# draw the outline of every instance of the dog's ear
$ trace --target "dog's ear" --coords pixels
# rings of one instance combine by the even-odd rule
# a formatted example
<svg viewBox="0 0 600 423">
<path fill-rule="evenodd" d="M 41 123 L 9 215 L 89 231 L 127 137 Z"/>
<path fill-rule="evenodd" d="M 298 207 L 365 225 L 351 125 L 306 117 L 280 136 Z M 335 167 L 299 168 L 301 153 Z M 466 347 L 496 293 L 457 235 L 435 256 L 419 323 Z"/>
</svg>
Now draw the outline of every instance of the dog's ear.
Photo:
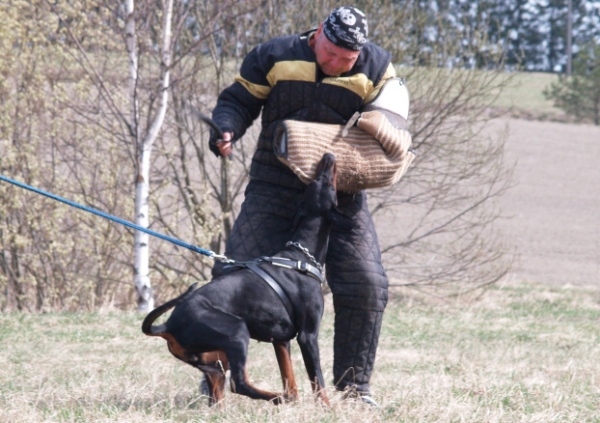
<svg viewBox="0 0 600 423">
<path fill-rule="evenodd" d="M 353 220 L 345 214 L 340 211 L 335 205 L 328 211 L 327 219 L 335 225 L 339 229 L 346 231 L 350 231 L 354 227 Z"/>
<path fill-rule="evenodd" d="M 337 193 L 337 174 L 338 176 L 337 168 L 337 164 L 335 161 L 332 169 L 333 175 L 333 186 Z"/>
</svg>

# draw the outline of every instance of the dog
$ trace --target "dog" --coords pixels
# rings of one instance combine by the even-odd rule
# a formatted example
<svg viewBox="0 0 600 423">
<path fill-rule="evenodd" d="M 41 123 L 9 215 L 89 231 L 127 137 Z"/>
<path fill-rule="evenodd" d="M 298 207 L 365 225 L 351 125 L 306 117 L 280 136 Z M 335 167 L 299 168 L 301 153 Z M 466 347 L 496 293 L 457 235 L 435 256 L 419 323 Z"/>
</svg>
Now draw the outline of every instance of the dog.
<svg viewBox="0 0 600 423">
<path fill-rule="evenodd" d="M 277 404 L 297 398 L 298 393 L 290 355 L 290 341 L 296 337 L 314 394 L 326 405 L 330 405 L 326 392 L 320 361 L 318 342 L 319 328 L 324 308 L 321 267 L 326 255 L 329 233 L 332 225 L 348 226 L 349 219 L 337 209 L 335 156 L 327 152 L 318 164 L 315 180 L 307 185 L 302 205 L 295 218 L 295 230 L 286 247 L 273 257 L 264 257 L 232 266 L 241 268 L 218 277 L 196 290 L 195 283 L 182 295 L 158 307 L 148 314 L 142 325 L 142 330 L 146 335 L 163 337 L 167 342 L 169 351 L 177 358 L 202 371 L 208 386 L 209 404 L 214 405 L 223 400 L 226 379 L 225 372 L 230 369 L 230 387 L 233 392 L 255 399 L 263 399 Z M 246 373 L 247 353 L 250 339 L 273 343 L 283 383 L 283 393 L 261 390 L 251 384 Z M 154 320 L 172 308 L 173 312 L 164 324 L 153 325 Z"/>
</svg>

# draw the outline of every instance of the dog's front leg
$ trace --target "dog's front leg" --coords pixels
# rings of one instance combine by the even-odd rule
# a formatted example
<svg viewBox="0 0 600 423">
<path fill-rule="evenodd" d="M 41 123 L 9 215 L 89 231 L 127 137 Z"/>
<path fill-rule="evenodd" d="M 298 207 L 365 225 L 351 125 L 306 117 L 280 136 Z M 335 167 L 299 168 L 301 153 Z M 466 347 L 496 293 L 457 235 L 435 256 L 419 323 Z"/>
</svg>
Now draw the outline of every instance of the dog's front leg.
<svg viewBox="0 0 600 423">
<path fill-rule="evenodd" d="M 298 395 L 298 390 L 295 378 L 290 352 L 290 341 L 282 343 L 273 342 L 273 344 L 279 367 L 283 384 L 284 394 L 283 396 L 286 401 L 292 401 L 297 399 Z"/>
<path fill-rule="evenodd" d="M 314 393 L 322 400 L 325 405 L 330 406 L 330 403 L 325 388 L 324 380 L 320 364 L 320 357 L 318 345 L 318 331 L 309 333 L 301 332 L 298 335 L 297 340 L 302 353 L 303 359 L 311 384 Z"/>
<path fill-rule="evenodd" d="M 249 397 L 253 399 L 261 399 L 270 401 L 277 405 L 282 403 L 283 398 L 279 393 L 262 390 L 253 386 L 248 377 L 246 366 L 246 360 L 238 360 L 235 354 L 230 354 L 228 351 L 228 357 L 230 361 L 231 380 L 230 381 L 232 392 Z"/>
</svg>

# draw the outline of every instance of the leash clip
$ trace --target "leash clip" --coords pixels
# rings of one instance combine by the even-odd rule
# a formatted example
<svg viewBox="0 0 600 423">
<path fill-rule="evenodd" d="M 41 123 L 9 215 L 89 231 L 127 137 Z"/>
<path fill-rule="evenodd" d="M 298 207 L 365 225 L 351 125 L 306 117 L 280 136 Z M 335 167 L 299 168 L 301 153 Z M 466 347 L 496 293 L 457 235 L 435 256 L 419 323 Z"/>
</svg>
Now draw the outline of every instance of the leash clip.
<svg viewBox="0 0 600 423">
<path fill-rule="evenodd" d="M 235 263 L 235 260 L 231 259 L 230 259 L 225 255 L 220 255 L 213 252 L 212 253 L 209 257 L 214 260 L 217 260 L 223 263 L 227 264 L 231 264 Z"/>
</svg>

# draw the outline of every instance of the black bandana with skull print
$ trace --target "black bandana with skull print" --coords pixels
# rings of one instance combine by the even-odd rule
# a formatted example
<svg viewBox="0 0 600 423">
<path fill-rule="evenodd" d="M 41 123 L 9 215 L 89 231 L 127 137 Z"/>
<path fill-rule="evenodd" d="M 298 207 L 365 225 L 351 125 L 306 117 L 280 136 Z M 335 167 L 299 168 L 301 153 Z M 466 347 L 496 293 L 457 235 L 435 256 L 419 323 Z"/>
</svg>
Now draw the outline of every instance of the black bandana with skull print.
<svg viewBox="0 0 600 423">
<path fill-rule="evenodd" d="M 357 51 L 361 50 L 368 40 L 368 25 L 366 17 L 364 13 L 358 9 L 353 7 L 339 7 L 332 12 L 324 22 L 323 29 L 325 35 L 329 41 L 338 46 L 348 50 Z"/>
</svg>

